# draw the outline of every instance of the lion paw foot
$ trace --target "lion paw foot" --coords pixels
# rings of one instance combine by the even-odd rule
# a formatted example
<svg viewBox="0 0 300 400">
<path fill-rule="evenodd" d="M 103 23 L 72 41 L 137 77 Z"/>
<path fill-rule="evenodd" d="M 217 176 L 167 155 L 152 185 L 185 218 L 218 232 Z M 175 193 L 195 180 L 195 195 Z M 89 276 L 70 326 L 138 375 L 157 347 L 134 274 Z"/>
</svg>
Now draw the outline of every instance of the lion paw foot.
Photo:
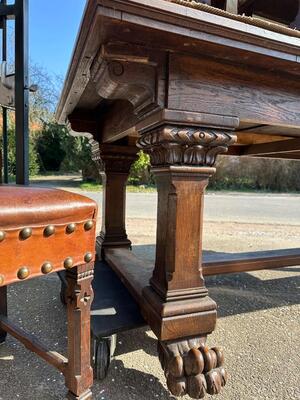
<svg viewBox="0 0 300 400">
<path fill-rule="evenodd" d="M 191 398 L 198 399 L 204 398 L 207 393 L 211 395 L 219 394 L 222 388 L 226 385 L 227 375 L 223 366 L 224 362 L 223 352 L 218 348 L 214 348 L 210 349 L 202 343 L 199 347 L 194 347 L 187 349 L 183 346 L 176 346 L 163 343 L 158 344 L 159 357 L 167 379 L 167 384 L 169 389 L 174 396 L 183 396 L 188 394 Z"/>
</svg>

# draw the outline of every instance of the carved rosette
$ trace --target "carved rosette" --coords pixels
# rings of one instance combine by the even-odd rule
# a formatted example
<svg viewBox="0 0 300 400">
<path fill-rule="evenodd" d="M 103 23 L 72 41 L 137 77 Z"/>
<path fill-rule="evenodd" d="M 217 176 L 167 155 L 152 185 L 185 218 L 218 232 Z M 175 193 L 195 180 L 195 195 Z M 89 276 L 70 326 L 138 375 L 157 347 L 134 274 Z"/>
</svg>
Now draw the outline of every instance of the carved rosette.
<svg viewBox="0 0 300 400">
<path fill-rule="evenodd" d="M 211 167 L 215 164 L 217 156 L 227 152 L 229 146 L 235 143 L 237 137 L 231 133 L 221 130 L 205 128 L 164 126 L 146 133 L 138 139 L 137 146 L 145 151 L 151 158 L 152 166 L 181 165 L 200 166 Z"/>
<path fill-rule="evenodd" d="M 206 394 L 214 395 L 220 393 L 221 389 L 225 386 L 227 378 L 227 374 L 223 366 L 224 362 L 223 352 L 218 348 L 209 349 L 205 344 L 205 338 L 194 338 L 176 342 L 158 342 L 158 350 L 159 358 L 167 380 L 167 384 L 169 389 L 174 396 L 180 396 L 189 395 L 191 398 L 198 399 L 204 398 Z"/>
</svg>

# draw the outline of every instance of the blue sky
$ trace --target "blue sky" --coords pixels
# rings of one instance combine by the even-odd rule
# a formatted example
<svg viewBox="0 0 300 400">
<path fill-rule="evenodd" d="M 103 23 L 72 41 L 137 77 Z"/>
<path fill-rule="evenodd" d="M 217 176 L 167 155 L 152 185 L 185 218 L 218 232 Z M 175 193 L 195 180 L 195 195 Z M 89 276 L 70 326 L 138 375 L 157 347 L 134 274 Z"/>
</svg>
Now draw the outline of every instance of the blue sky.
<svg viewBox="0 0 300 400">
<path fill-rule="evenodd" d="M 37 63 L 44 67 L 51 74 L 58 74 L 64 77 L 67 71 L 78 30 L 85 6 L 86 0 L 29 0 L 29 4 L 30 10 L 29 14 L 30 34 L 29 44 L 30 50 L 30 58 L 33 63 Z"/>
</svg>

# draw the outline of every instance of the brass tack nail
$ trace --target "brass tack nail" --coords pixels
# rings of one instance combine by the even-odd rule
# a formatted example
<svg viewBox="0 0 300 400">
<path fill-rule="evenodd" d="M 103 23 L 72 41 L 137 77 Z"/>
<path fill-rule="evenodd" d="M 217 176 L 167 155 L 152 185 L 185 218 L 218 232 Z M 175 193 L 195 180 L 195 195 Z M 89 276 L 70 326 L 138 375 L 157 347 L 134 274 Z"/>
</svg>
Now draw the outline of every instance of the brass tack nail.
<svg viewBox="0 0 300 400">
<path fill-rule="evenodd" d="M 69 257 L 65 259 L 64 263 L 64 267 L 67 269 L 71 269 L 73 266 L 73 259 L 70 257 Z"/>
<path fill-rule="evenodd" d="M 17 275 L 20 280 L 24 280 L 25 279 L 29 276 L 30 272 L 28 268 L 27 267 L 23 267 L 21 268 L 20 268 L 17 274 Z"/>
<path fill-rule="evenodd" d="M 85 232 L 86 231 L 88 231 L 92 229 L 94 225 L 93 221 L 91 220 L 87 221 L 84 225 Z"/>
<path fill-rule="evenodd" d="M 56 226 L 51 225 L 47 226 L 44 230 L 44 235 L 45 237 L 49 237 L 53 235 L 55 232 L 55 227 Z"/>
<path fill-rule="evenodd" d="M 47 262 L 43 264 L 41 270 L 43 274 L 50 274 L 48 273 L 52 272 L 53 268 L 52 264 L 49 262 Z"/>
<path fill-rule="evenodd" d="M 73 233 L 76 229 L 76 224 L 74 223 L 70 223 L 72 224 L 67 225 L 66 230 L 67 233 L 69 234 Z"/>
<path fill-rule="evenodd" d="M 0 285 L 1 287 L 4 283 L 4 276 L 2 275 L 0 275 Z"/>
<path fill-rule="evenodd" d="M 25 228 L 21 230 L 20 234 L 20 238 L 23 240 L 25 240 L 31 237 L 32 235 L 32 229 L 30 228 Z"/>
<path fill-rule="evenodd" d="M 85 254 L 84 260 L 86 263 L 90 262 L 93 258 L 93 254 L 89 252 Z"/>
<path fill-rule="evenodd" d="M 6 235 L 7 234 L 3 231 L 0 231 L 0 242 L 1 242 L 5 239 Z"/>
</svg>

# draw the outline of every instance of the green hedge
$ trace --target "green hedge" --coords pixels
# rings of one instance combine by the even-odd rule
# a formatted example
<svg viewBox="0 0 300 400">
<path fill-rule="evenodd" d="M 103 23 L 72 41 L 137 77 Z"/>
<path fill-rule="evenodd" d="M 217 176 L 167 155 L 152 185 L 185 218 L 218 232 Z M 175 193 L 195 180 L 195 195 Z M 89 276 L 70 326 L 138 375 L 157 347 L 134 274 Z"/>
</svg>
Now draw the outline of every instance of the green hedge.
<svg viewBox="0 0 300 400">
<path fill-rule="evenodd" d="M 279 192 L 300 192 L 300 162 L 291 160 L 270 159 L 224 156 L 220 156 L 216 165 L 216 173 L 210 180 L 209 189 L 214 190 L 251 190 Z M 150 171 L 149 157 L 141 152 L 138 160 L 132 168 L 129 183 L 137 185 L 154 185 L 154 178 Z"/>
<path fill-rule="evenodd" d="M 15 176 L 16 172 L 16 161 L 15 138 L 15 131 L 10 128 L 8 130 L 8 172 L 10 176 Z M 38 156 L 36 149 L 36 144 L 34 139 L 30 138 L 29 145 L 29 171 L 30 175 L 36 175 L 40 172 L 40 167 L 39 163 Z M 2 136 L 0 145 L 2 149 Z"/>
<path fill-rule="evenodd" d="M 210 180 L 209 188 L 215 190 L 257 190 L 283 192 L 300 192 L 300 186 L 299 161 L 282 160 L 272 159 L 219 156 L 216 167 L 216 173 Z M 83 137 L 74 137 L 70 135 L 66 127 L 53 122 L 48 122 L 43 124 L 40 130 L 31 133 L 29 151 L 30 166 L 29 164 L 30 175 L 54 171 L 69 172 L 82 172 L 84 180 L 100 182 L 98 168 L 92 160 L 91 155 L 91 150 L 88 140 Z M 141 151 L 138 159 L 132 166 L 128 184 L 137 185 L 152 186 L 156 184 L 150 169 L 149 156 Z M 9 126 L 8 135 L 9 149 L 8 153 L 9 167 L 9 174 L 14 176 L 16 171 L 15 150 L 15 133 Z"/>
</svg>

